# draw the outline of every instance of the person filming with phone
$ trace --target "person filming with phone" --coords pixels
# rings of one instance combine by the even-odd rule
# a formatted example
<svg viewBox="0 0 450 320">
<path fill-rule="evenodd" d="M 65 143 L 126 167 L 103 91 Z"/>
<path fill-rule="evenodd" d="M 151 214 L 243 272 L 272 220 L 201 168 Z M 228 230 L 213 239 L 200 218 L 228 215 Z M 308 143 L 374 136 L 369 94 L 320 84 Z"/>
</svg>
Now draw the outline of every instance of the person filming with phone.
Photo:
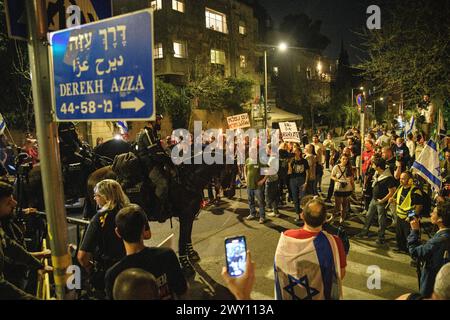
<svg viewBox="0 0 450 320">
<path fill-rule="evenodd" d="M 400 177 L 400 186 L 396 192 L 396 195 L 389 199 L 389 203 L 396 203 L 396 213 L 397 217 L 396 232 L 397 249 L 393 251 L 408 253 L 407 242 L 407 238 L 410 232 L 410 220 L 415 217 L 419 217 L 423 208 L 423 202 L 421 190 L 414 186 L 411 172 L 405 170 Z"/>
<path fill-rule="evenodd" d="M 418 260 L 420 268 L 419 283 L 420 294 L 425 297 L 431 296 L 433 292 L 433 288 L 437 274 L 441 267 L 449 260 L 450 246 L 450 201 L 439 202 L 437 206 L 433 211 L 431 215 L 431 223 L 439 228 L 435 235 L 425 243 L 421 245 L 420 236 L 420 223 L 418 218 L 414 217 L 410 223 L 412 229 L 410 234 L 407 239 L 409 252 L 412 258 Z"/>
</svg>

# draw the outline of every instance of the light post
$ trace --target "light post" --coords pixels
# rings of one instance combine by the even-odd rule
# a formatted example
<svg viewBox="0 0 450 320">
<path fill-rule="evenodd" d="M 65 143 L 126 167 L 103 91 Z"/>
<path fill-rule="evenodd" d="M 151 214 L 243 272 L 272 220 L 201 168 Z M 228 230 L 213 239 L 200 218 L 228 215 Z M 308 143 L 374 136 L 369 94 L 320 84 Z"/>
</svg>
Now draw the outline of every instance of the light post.
<svg viewBox="0 0 450 320">
<path fill-rule="evenodd" d="M 268 92 L 268 62 L 267 64 L 268 49 L 277 49 L 282 52 L 286 51 L 288 49 L 293 49 L 308 50 L 305 48 L 295 47 L 291 47 L 286 44 L 287 43 L 282 42 L 281 43 L 277 45 L 257 44 L 256 46 L 264 48 L 264 127 L 266 130 L 267 126 L 267 114 Z"/>
</svg>

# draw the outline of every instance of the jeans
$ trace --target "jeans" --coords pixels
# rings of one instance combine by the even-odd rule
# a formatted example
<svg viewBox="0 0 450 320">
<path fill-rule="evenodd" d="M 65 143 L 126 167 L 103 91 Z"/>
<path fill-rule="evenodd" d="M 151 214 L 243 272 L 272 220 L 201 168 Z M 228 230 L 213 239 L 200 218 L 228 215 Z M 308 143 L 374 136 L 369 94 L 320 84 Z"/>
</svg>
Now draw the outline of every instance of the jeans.
<svg viewBox="0 0 450 320">
<path fill-rule="evenodd" d="M 278 189 L 278 185 L 279 181 L 278 180 L 274 181 L 267 181 L 266 184 L 265 194 L 267 201 L 267 207 L 272 208 L 275 214 L 278 214 L 278 202 L 279 198 Z"/>
<path fill-rule="evenodd" d="M 258 202 L 259 208 L 259 214 L 260 218 L 265 219 L 265 207 L 263 187 L 261 187 L 257 189 L 247 189 L 248 197 L 248 202 L 250 210 L 250 215 L 255 216 L 256 216 L 255 197 Z"/>
<path fill-rule="evenodd" d="M 291 177 L 290 182 L 290 188 L 293 198 L 295 208 L 295 212 L 299 215 L 301 211 L 300 206 L 301 197 L 302 198 L 304 193 L 303 188 L 305 181 L 304 177 Z"/>
<path fill-rule="evenodd" d="M 378 238 L 384 240 L 386 227 L 387 227 L 387 225 L 386 208 L 385 210 L 386 203 L 380 204 L 376 203 L 379 201 L 372 199 L 369 205 L 368 213 L 367 214 L 365 224 L 363 230 L 364 232 L 368 232 L 375 214 L 379 215 L 378 216 L 379 229 L 378 234 Z"/>
</svg>

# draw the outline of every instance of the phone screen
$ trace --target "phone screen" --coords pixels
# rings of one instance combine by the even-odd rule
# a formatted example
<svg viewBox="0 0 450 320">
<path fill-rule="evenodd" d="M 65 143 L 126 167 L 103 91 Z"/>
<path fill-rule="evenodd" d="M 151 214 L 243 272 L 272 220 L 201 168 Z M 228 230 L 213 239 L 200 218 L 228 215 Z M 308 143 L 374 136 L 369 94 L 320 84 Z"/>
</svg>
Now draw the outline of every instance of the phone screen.
<svg viewBox="0 0 450 320">
<path fill-rule="evenodd" d="M 235 277 L 241 276 L 245 272 L 246 266 L 246 260 L 247 258 L 246 253 L 247 249 L 246 244 L 246 240 L 244 236 L 234 237 L 225 239 L 225 249 L 227 269 L 230 276 Z"/>
</svg>

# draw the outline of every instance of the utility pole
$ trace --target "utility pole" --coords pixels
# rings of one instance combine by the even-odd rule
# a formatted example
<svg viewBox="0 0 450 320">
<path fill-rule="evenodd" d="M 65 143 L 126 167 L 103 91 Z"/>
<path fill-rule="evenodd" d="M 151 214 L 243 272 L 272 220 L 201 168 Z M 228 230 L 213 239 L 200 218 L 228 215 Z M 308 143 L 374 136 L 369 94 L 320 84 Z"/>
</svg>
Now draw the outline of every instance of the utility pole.
<svg viewBox="0 0 450 320">
<path fill-rule="evenodd" d="M 72 264 L 68 249 L 68 231 L 66 217 L 60 159 L 57 124 L 52 119 L 52 102 L 50 82 L 49 56 L 47 39 L 46 0 L 26 0 L 26 12 L 28 28 L 28 47 L 31 77 L 32 81 L 32 89 L 37 135 L 39 146 L 40 161 L 46 215 L 48 226 L 48 236 L 52 253 L 52 263 L 54 270 L 54 279 L 56 287 L 56 297 L 61 300 L 65 298 L 66 288 L 66 269 Z"/>
</svg>

